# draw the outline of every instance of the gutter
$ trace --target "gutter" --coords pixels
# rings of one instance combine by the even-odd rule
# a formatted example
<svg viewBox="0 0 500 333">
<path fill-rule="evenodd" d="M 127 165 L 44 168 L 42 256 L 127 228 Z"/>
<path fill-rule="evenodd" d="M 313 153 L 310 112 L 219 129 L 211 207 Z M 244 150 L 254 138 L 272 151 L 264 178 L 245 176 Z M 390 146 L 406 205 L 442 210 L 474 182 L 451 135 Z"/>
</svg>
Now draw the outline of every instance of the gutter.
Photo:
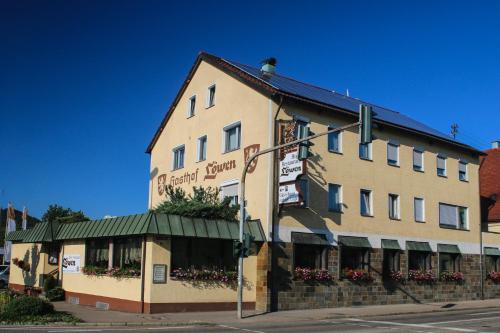
<svg viewBox="0 0 500 333">
<path fill-rule="evenodd" d="M 146 250 L 147 242 L 146 235 L 144 235 L 143 238 L 143 245 L 141 263 L 141 309 L 141 313 L 144 313 L 144 309 L 145 307 L 144 303 L 145 285 L 145 268 L 146 254 Z"/>
</svg>

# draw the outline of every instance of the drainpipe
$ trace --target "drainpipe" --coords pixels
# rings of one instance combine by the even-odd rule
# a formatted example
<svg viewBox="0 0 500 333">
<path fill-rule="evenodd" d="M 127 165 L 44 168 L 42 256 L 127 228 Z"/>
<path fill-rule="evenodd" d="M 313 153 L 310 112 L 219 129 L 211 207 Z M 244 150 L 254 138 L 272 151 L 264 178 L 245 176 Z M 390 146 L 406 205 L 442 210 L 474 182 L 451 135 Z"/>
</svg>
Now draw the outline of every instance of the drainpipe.
<svg viewBox="0 0 500 333">
<path fill-rule="evenodd" d="M 146 239 L 146 235 L 144 235 L 143 238 L 142 258 L 141 259 L 141 313 L 144 313 L 144 304 L 145 284 L 145 271 L 146 251 L 146 247 L 147 243 Z"/>
</svg>

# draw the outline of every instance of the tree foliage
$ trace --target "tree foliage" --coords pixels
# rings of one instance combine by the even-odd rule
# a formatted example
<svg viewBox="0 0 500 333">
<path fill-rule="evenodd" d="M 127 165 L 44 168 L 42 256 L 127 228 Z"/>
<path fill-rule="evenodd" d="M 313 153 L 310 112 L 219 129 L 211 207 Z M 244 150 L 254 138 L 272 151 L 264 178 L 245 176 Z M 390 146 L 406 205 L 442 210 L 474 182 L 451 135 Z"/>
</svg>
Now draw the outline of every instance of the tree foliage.
<svg viewBox="0 0 500 333">
<path fill-rule="evenodd" d="M 54 205 L 49 205 L 49 207 L 42 217 L 42 222 L 54 221 L 71 223 L 76 222 L 86 221 L 91 220 L 81 211 L 74 211 L 69 208 L 65 208 L 56 204 L 52 204 Z"/>
<path fill-rule="evenodd" d="M 233 205 L 230 197 L 221 198 L 219 190 L 211 187 L 205 188 L 201 186 L 197 187 L 193 187 L 193 193 L 188 195 L 183 189 L 167 185 L 165 193 L 166 197 L 165 201 L 158 205 L 153 211 L 159 213 L 211 219 L 222 219 L 231 221 L 236 219 L 239 208 L 239 204 Z"/>
</svg>

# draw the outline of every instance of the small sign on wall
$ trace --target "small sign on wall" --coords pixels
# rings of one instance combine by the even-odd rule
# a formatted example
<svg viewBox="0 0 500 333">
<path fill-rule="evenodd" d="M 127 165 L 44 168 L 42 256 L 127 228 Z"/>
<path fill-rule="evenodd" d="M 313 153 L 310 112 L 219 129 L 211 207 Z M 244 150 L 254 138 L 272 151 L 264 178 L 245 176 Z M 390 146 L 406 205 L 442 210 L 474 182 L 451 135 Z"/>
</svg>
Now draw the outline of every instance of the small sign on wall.
<svg viewBox="0 0 500 333">
<path fill-rule="evenodd" d="M 80 255 L 76 255 L 66 254 L 63 256 L 62 265 L 62 269 L 63 273 L 79 273 L 80 271 Z"/>
<path fill-rule="evenodd" d="M 153 275 L 152 273 L 153 279 L 153 283 L 156 284 L 164 284 L 166 283 L 166 279 L 167 265 L 161 264 L 154 264 L 153 267 Z"/>
<path fill-rule="evenodd" d="M 279 189 L 279 203 L 280 205 L 285 204 L 295 204 L 300 203 L 301 200 L 299 191 L 298 191 L 295 183 L 292 183 L 288 184 L 280 184 Z"/>
</svg>

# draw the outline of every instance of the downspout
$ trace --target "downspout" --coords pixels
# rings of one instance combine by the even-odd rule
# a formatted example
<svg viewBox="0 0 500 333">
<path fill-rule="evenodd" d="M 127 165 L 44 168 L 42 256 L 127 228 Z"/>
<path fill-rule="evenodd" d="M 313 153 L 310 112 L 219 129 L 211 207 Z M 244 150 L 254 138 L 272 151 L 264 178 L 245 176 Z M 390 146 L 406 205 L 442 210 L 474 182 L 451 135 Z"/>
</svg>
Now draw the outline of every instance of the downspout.
<svg viewBox="0 0 500 333">
<path fill-rule="evenodd" d="M 146 239 L 146 235 L 144 235 L 143 238 L 143 244 L 141 266 L 141 313 L 144 313 L 144 304 L 145 284 L 145 272 L 146 252 L 146 247 L 147 243 Z"/>
<path fill-rule="evenodd" d="M 278 166 L 279 160 L 279 151 L 274 153 L 273 166 L 273 185 L 272 206 L 271 241 L 271 277 L 269 283 L 271 293 L 270 298 L 270 311 L 277 311 L 277 290 L 275 290 L 275 280 L 275 275 L 277 262 L 276 251 L 277 253 L 276 246 L 275 235 L 276 225 L 278 221 L 278 209 L 277 205 L 278 197 L 277 195 L 279 186 L 279 170 Z M 282 108 L 284 97 L 280 94 L 280 101 L 274 119 L 274 130 L 273 137 L 274 146 L 279 144 L 279 140 L 278 136 L 279 130 L 278 121 L 278 117 Z"/>
</svg>

